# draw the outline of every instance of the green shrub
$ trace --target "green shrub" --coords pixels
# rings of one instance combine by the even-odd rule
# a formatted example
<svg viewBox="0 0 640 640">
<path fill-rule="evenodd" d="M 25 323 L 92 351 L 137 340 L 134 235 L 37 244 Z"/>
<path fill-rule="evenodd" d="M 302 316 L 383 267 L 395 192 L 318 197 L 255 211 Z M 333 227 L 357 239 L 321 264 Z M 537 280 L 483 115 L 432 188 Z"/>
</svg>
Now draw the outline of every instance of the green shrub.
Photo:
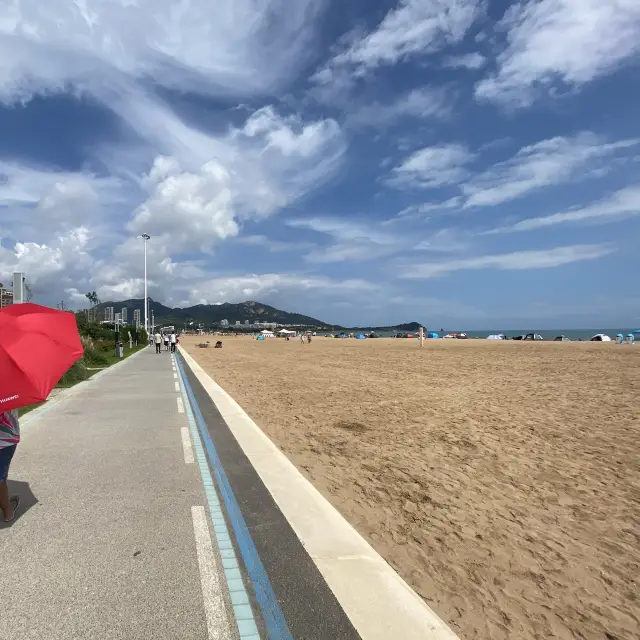
<svg viewBox="0 0 640 640">
<path fill-rule="evenodd" d="M 82 357 L 72 365 L 62 377 L 58 384 L 68 386 L 82 381 L 88 379 L 88 373 L 84 357 Z"/>
<path fill-rule="evenodd" d="M 87 365 L 92 366 L 105 366 L 109 363 L 108 359 L 104 353 L 95 350 L 89 353 L 85 352 L 84 358 Z"/>
</svg>

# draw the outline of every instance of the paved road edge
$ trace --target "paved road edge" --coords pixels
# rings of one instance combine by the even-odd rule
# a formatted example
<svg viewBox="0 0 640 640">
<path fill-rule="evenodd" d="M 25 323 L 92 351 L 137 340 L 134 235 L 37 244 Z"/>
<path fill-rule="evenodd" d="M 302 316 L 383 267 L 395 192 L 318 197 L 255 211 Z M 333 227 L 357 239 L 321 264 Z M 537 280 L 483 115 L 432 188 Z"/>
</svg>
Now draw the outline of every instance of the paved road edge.
<svg viewBox="0 0 640 640">
<path fill-rule="evenodd" d="M 400 637 L 404 640 L 457 640 L 457 636 L 393 569 L 298 470 L 234 400 L 204 371 L 193 357 L 180 347 L 181 354 L 202 386 L 209 395 L 274 500 L 288 521 L 363 640 L 385 640 L 391 637 Z"/>
</svg>

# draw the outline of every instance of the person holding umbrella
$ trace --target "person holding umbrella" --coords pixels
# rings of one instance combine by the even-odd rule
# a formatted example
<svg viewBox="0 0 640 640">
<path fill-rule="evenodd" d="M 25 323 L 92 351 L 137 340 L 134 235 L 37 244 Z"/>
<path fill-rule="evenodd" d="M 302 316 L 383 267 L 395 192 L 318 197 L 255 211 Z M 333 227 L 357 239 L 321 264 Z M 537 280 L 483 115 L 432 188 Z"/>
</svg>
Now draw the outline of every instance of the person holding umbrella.
<svg viewBox="0 0 640 640">
<path fill-rule="evenodd" d="M 62 376 L 84 353 L 74 314 L 30 303 L 11 305 L 0 310 L 0 508 L 5 522 L 12 522 L 19 499 L 8 495 L 7 478 L 10 464 L 20 439 L 19 425 L 17 413 L 18 408 L 45 401 Z"/>
<path fill-rule="evenodd" d="M 17 411 L 16 410 L 0 413 L 0 511 L 2 511 L 4 522 L 12 522 L 15 516 L 16 510 L 19 504 L 19 497 L 15 496 L 9 497 L 8 486 L 7 481 L 10 464 L 20 440 L 19 423 Z"/>
</svg>

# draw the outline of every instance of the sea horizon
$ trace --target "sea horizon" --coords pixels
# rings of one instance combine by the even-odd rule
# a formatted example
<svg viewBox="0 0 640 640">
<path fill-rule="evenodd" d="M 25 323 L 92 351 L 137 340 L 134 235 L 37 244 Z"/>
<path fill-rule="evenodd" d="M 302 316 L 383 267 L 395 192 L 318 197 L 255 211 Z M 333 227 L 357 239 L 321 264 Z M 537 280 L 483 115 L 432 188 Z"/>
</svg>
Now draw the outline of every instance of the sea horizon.
<svg viewBox="0 0 640 640">
<path fill-rule="evenodd" d="M 552 340 L 556 337 L 561 335 L 573 340 L 587 340 L 596 334 L 601 333 L 610 336 L 613 340 L 619 333 L 626 336 L 640 327 L 637 326 L 629 328 L 565 329 L 537 329 L 533 328 L 521 329 L 507 329 L 503 328 L 491 329 L 443 329 L 425 328 L 425 332 L 433 332 L 438 333 L 440 337 L 452 333 L 464 333 L 470 338 L 485 338 L 490 335 L 503 334 L 508 337 L 511 337 L 533 333 L 540 335 L 546 340 Z M 382 337 L 392 337 L 400 331 L 377 331 L 376 334 Z M 354 333 L 359 329 L 349 330 Z"/>
</svg>

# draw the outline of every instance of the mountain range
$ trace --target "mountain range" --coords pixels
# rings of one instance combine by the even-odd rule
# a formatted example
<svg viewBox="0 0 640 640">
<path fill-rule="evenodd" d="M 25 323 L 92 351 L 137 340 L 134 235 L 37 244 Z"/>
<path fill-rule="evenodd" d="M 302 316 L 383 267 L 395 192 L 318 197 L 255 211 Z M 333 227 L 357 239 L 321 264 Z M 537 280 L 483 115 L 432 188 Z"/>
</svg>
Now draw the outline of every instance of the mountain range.
<svg viewBox="0 0 640 640">
<path fill-rule="evenodd" d="M 251 323 L 258 322 L 274 322 L 280 324 L 315 327 L 330 330 L 346 330 L 342 326 L 325 322 L 302 314 L 283 311 L 269 305 L 255 301 L 247 301 L 239 303 L 223 303 L 215 305 L 207 305 L 201 304 L 188 307 L 168 307 L 157 301 L 149 298 L 149 314 L 153 313 L 156 325 L 181 325 L 191 322 L 197 324 L 212 325 L 227 320 L 231 326 L 238 322 L 242 324 L 247 320 Z M 134 310 L 140 310 L 142 320 L 144 310 L 143 299 L 129 299 L 116 302 L 109 301 L 98 304 L 97 309 L 102 310 L 106 307 L 113 307 L 117 314 L 123 308 L 127 308 L 128 320 L 132 323 Z M 404 331 L 417 331 L 421 325 L 416 322 L 380 327 L 359 327 L 352 330 Z"/>
<path fill-rule="evenodd" d="M 149 314 L 153 313 L 156 325 L 184 324 L 189 322 L 200 323 L 207 325 L 219 323 L 223 320 L 227 320 L 232 326 L 238 321 L 243 324 L 247 319 L 249 323 L 260 322 L 274 322 L 280 324 L 300 325 L 332 328 L 336 326 L 305 315 L 283 311 L 262 303 L 254 301 L 247 301 L 235 304 L 231 303 L 225 303 L 214 305 L 207 305 L 201 304 L 188 307 L 168 307 L 157 301 L 149 299 Z M 106 307 L 114 307 L 115 312 L 119 312 L 123 308 L 128 308 L 128 320 L 132 321 L 134 310 L 140 310 L 142 318 L 144 311 L 144 299 L 130 299 L 116 302 L 103 302 L 96 306 L 100 311 Z"/>
</svg>

